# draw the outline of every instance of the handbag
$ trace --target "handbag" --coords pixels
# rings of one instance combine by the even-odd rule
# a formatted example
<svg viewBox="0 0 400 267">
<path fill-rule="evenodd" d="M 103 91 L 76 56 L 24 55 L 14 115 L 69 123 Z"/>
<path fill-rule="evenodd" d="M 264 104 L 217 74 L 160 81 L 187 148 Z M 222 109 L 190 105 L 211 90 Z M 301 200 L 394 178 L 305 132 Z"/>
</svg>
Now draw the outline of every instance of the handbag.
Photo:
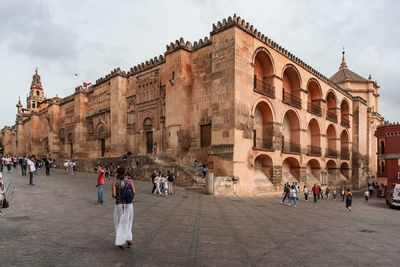
<svg viewBox="0 0 400 267">
<path fill-rule="evenodd" d="M 5 209 L 9 207 L 9 203 L 7 199 L 4 199 L 2 204 L 2 208 Z"/>
</svg>

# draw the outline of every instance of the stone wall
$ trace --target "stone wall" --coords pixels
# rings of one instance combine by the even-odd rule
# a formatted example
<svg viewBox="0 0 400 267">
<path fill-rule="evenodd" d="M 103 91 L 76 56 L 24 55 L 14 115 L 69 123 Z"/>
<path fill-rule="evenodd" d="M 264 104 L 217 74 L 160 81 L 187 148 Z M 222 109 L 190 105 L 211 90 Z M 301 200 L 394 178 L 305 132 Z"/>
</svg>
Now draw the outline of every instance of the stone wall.
<svg viewBox="0 0 400 267">
<path fill-rule="evenodd" d="M 133 177 L 143 180 L 151 181 L 151 173 L 154 171 L 160 171 L 164 173 L 169 170 L 175 174 L 175 184 L 183 186 L 191 185 L 195 183 L 195 174 L 189 167 L 183 166 L 173 161 L 172 159 L 164 157 L 155 157 L 144 155 L 142 156 L 131 156 L 126 160 L 124 160 L 120 157 L 101 158 L 89 159 L 79 159 L 75 161 L 77 171 L 93 173 L 95 177 L 95 168 L 99 165 L 103 166 L 103 167 L 112 165 L 115 171 L 118 165 L 119 166 L 129 169 Z M 57 168 L 63 168 L 63 161 L 57 161 L 56 164 Z"/>
</svg>

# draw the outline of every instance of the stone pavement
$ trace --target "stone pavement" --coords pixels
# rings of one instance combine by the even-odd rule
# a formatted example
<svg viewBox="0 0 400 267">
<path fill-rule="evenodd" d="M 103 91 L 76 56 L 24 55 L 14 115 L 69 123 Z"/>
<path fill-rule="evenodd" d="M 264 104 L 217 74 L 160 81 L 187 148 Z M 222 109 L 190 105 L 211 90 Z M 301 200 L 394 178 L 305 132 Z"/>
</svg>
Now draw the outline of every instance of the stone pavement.
<svg viewBox="0 0 400 267">
<path fill-rule="evenodd" d="M 355 198 L 352 212 L 346 211 L 341 201 L 323 200 L 315 204 L 302 202 L 296 207 L 281 205 L 278 197 L 216 197 L 204 195 L 178 188 L 175 195 L 165 197 L 155 196 L 149 193 L 151 186 L 149 182 L 136 181 L 137 192 L 135 204 L 134 238 L 133 249 L 122 250 L 114 246 L 113 212 L 114 202 L 111 197 L 110 180 L 106 184 L 105 205 L 96 205 L 96 174 L 78 173 L 66 175 L 59 170 L 52 170 L 52 175 L 47 177 L 41 172 L 35 178 L 35 186 L 29 186 L 27 178 L 15 173 L 3 173 L 13 178 L 15 186 L 11 206 L 0 219 L 0 266 L 399 266 L 400 211 L 389 209 L 382 200 L 373 199 L 367 203 L 360 198 Z"/>
</svg>

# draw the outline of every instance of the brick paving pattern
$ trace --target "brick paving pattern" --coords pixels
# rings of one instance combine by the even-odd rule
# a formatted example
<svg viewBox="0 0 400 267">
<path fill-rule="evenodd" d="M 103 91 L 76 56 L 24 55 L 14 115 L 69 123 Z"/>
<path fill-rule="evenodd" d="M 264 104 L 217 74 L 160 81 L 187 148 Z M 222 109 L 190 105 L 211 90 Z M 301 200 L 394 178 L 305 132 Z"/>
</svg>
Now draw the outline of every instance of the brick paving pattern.
<svg viewBox="0 0 400 267">
<path fill-rule="evenodd" d="M 14 189 L 11 206 L 0 219 L 0 266 L 398 266 L 400 233 L 399 228 L 400 211 L 389 209 L 382 200 L 372 199 L 367 203 L 361 198 L 354 198 L 352 212 L 347 212 L 342 201 L 322 200 L 316 204 L 300 202 L 296 208 L 279 204 L 280 197 L 216 197 L 204 195 L 178 188 L 175 195 L 164 197 L 152 195 L 150 182 L 135 181 L 137 192 L 135 202 L 134 235 L 133 248 L 122 250 L 114 246 L 113 208 L 115 203 L 111 197 L 110 180 L 106 184 L 104 205 L 97 205 L 96 174 L 78 173 L 65 175 L 59 170 L 52 170 L 52 176 L 46 177 L 43 170 L 35 178 L 35 186 L 28 186 L 28 178 L 13 172 L 3 174 L 13 179 Z"/>
</svg>

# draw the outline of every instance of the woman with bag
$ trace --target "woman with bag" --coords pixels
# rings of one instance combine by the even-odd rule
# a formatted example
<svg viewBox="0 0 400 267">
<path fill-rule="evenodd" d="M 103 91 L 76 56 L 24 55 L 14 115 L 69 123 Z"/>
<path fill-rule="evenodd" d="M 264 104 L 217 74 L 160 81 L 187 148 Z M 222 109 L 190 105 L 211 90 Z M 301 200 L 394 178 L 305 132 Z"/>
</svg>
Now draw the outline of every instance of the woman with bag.
<svg viewBox="0 0 400 267">
<path fill-rule="evenodd" d="M 126 247 L 130 248 L 132 244 L 132 229 L 134 213 L 133 204 L 133 200 L 135 192 L 135 188 L 133 184 L 132 180 L 128 175 L 125 169 L 121 167 L 117 169 L 117 174 L 116 179 L 113 180 L 112 185 L 112 197 L 116 199 L 116 204 L 114 210 L 114 222 L 116 237 L 115 241 L 115 245 L 122 249 L 126 248 Z"/>
</svg>

